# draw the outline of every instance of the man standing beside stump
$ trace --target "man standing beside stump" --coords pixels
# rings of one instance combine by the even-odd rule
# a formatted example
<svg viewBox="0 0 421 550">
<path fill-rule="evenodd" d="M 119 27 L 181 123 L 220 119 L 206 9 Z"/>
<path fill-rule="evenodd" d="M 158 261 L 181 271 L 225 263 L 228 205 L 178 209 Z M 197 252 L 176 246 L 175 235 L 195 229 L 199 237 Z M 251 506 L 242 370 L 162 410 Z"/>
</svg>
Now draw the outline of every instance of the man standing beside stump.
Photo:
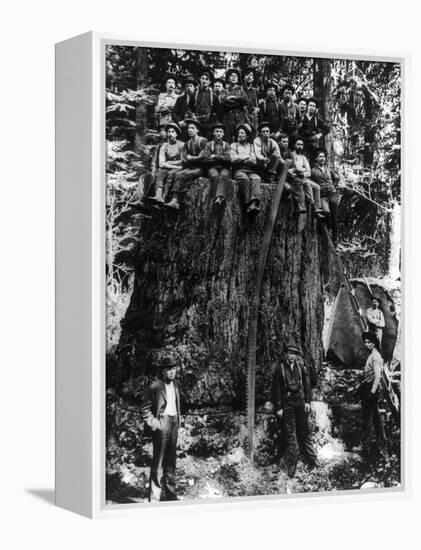
<svg viewBox="0 0 421 550">
<path fill-rule="evenodd" d="M 166 356 L 153 367 L 159 369 L 160 377 L 151 384 L 145 396 L 141 409 L 142 420 L 152 431 L 153 453 L 150 476 L 149 502 L 153 502 L 177 500 L 175 472 L 176 468 L 176 451 L 180 413 L 180 394 L 178 385 L 175 380 L 177 368 L 176 360 L 170 356 Z"/>
<path fill-rule="evenodd" d="M 289 343 L 285 349 L 285 362 L 276 365 L 273 377 L 273 393 L 275 409 L 277 416 L 284 421 L 284 426 L 286 441 L 286 460 L 289 477 L 294 477 L 298 460 L 299 446 L 310 468 L 314 468 L 318 465 L 316 452 L 313 443 L 309 421 L 310 405 L 310 382 L 308 372 L 304 364 L 300 351 L 294 343 Z"/>
</svg>

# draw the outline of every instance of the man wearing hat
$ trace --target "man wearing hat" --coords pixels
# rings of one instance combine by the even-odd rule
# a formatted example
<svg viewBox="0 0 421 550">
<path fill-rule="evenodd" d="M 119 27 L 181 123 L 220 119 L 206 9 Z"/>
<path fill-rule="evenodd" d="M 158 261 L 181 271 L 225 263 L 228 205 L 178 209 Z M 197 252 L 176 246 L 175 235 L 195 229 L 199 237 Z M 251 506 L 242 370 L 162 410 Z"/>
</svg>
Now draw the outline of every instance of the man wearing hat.
<svg viewBox="0 0 421 550">
<path fill-rule="evenodd" d="M 371 299 L 372 305 L 366 311 L 366 316 L 370 332 L 376 335 L 376 336 L 381 350 L 382 338 L 383 330 L 385 326 L 385 321 L 383 313 L 379 307 L 380 303 L 378 298 L 372 294 Z"/>
<path fill-rule="evenodd" d="M 361 451 L 368 443 L 373 425 L 375 430 L 377 442 L 379 449 L 383 448 L 386 442 L 386 438 L 382 419 L 379 410 L 378 403 L 380 396 L 380 383 L 383 366 L 383 360 L 377 348 L 379 346 L 376 335 L 370 332 L 365 332 L 362 336 L 365 346 L 369 353 L 362 375 L 362 383 L 360 389 L 362 408 L 362 429 L 360 445 L 352 449 L 357 452 Z"/>
<path fill-rule="evenodd" d="M 269 82 L 265 85 L 266 97 L 260 101 L 260 122 L 267 121 L 269 125 L 272 134 L 277 137 L 280 131 L 282 118 L 279 102 L 277 98 L 278 88 L 277 84 L 273 82 Z"/>
<path fill-rule="evenodd" d="M 252 129 L 253 138 L 256 134 L 258 129 L 259 115 L 259 106 L 257 88 L 253 86 L 256 78 L 254 69 L 250 67 L 245 70 L 244 75 L 244 90 L 246 94 L 248 99 L 247 107 L 248 120 L 250 125 Z"/>
<path fill-rule="evenodd" d="M 278 172 L 281 157 L 279 147 L 276 141 L 270 137 L 270 127 L 267 122 L 263 122 L 258 126 L 259 136 L 255 138 L 253 142 L 256 156 L 257 164 L 260 170 L 260 173 L 263 179 L 269 183 L 275 183 Z"/>
<path fill-rule="evenodd" d="M 230 144 L 223 140 L 225 128 L 222 124 L 218 123 L 213 126 L 213 140 L 208 142 L 201 154 L 207 170 L 207 175 L 210 180 L 213 189 L 216 188 L 215 195 L 215 206 L 221 207 L 226 199 L 229 183 L 230 185 Z"/>
<path fill-rule="evenodd" d="M 160 377 L 152 383 L 148 389 L 141 407 L 141 413 L 142 419 L 152 432 L 153 453 L 150 476 L 149 502 L 157 502 L 164 500 L 178 500 L 176 492 L 176 451 L 180 413 L 180 394 L 178 385 L 175 380 L 177 367 L 174 357 L 166 356 L 154 366 Z"/>
<path fill-rule="evenodd" d="M 215 95 L 211 85 L 211 83 L 213 76 L 208 70 L 203 69 L 199 74 L 199 86 L 195 93 L 194 100 L 194 115 L 201 125 L 203 135 L 208 138 L 210 134 L 211 128 L 215 121 Z"/>
<path fill-rule="evenodd" d="M 225 76 L 226 82 L 226 95 L 220 99 L 223 107 L 223 122 L 225 129 L 225 139 L 229 142 L 233 141 L 236 127 L 240 124 L 248 122 L 246 108 L 248 101 L 247 96 L 241 84 L 241 72 L 237 68 L 232 68 L 227 71 Z"/>
<path fill-rule="evenodd" d="M 325 149 L 317 149 L 314 154 L 315 156 L 315 163 L 311 171 L 311 180 L 320 185 L 321 202 L 322 208 L 328 222 L 334 244 L 336 244 L 338 236 L 338 224 L 337 220 L 338 216 L 339 196 L 337 190 L 337 186 L 339 182 L 339 177 L 334 170 L 330 169 L 327 165 L 327 153 Z"/>
<path fill-rule="evenodd" d="M 194 109 L 194 101 L 196 81 L 192 75 L 187 75 L 184 80 L 184 93 L 177 97 L 173 112 L 173 120 L 178 124 L 182 131 L 183 137 L 187 138 L 187 127 L 184 119 L 189 119 L 193 117 Z"/>
<path fill-rule="evenodd" d="M 292 99 L 295 89 L 289 84 L 285 84 L 281 90 L 281 100 L 279 104 L 281 115 L 281 130 L 288 135 L 290 148 L 292 147 L 298 134 L 298 129 L 300 121 L 298 105 Z"/>
<path fill-rule="evenodd" d="M 158 116 L 158 126 L 165 125 L 173 121 L 172 115 L 175 105 L 178 96 L 175 91 L 176 87 L 176 78 L 172 75 L 168 75 L 164 80 L 163 85 L 165 87 L 165 91 L 159 94 L 157 104 L 155 110 Z"/>
<path fill-rule="evenodd" d="M 286 439 L 286 460 L 289 477 L 294 477 L 298 460 L 299 446 L 302 451 L 305 459 L 311 468 L 317 466 L 317 455 L 313 444 L 308 416 L 310 412 L 310 382 L 308 373 L 301 356 L 301 352 L 294 343 L 290 342 L 285 349 L 285 361 L 275 366 L 273 377 L 273 396 L 276 413 L 279 418 L 283 419 Z"/>
<path fill-rule="evenodd" d="M 261 192 L 260 187 L 261 183 L 261 179 L 257 172 L 257 162 L 253 144 L 249 142 L 251 135 L 251 127 L 246 123 L 238 125 L 236 129 L 237 139 L 231 146 L 230 154 L 233 172 L 233 176 L 237 183 L 241 200 L 246 209 L 246 213 L 253 214 L 257 214 L 260 210 L 259 204 Z"/>
<path fill-rule="evenodd" d="M 215 112 L 215 116 L 216 122 L 222 124 L 224 112 L 222 102 L 222 98 L 226 96 L 225 81 L 221 78 L 215 78 L 213 85 L 214 96 Z M 212 134 L 214 127 L 212 127 Z"/>
<path fill-rule="evenodd" d="M 318 101 L 314 98 L 310 98 L 307 103 L 307 113 L 300 122 L 300 126 L 298 131 L 298 135 L 303 138 L 305 150 L 309 156 L 313 155 L 317 149 L 321 147 L 321 141 L 323 137 L 329 133 L 330 129 L 328 125 L 317 115 Z"/>
<path fill-rule="evenodd" d="M 180 194 L 184 192 L 193 180 L 203 175 L 203 167 L 202 169 L 203 160 L 201 154 L 207 143 L 207 139 L 198 135 L 202 126 L 196 119 L 187 119 L 185 122 L 189 137 L 188 141 L 184 144 L 182 155 L 182 164 L 183 168 L 174 175 L 174 183 L 171 192 L 171 200 L 165 206 L 171 209 L 180 210 L 180 201 L 179 203 Z"/>
<path fill-rule="evenodd" d="M 181 133 L 181 131 L 178 125 L 174 123 L 168 123 L 165 128 L 167 133 L 167 141 L 161 147 L 159 153 L 159 167 L 156 174 L 155 183 L 155 196 L 150 199 L 153 202 L 158 206 L 163 205 L 164 201 L 163 191 L 164 183 L 168 187 L 171 185 L 177 172 L 182 169 L 182 154 L 184 146 L 184 143 L 178 140 Z"/>
<path fill-rule="evenodd" d="M 310 165 L 307 158 L 304 154 L 304 144 L 302 138 L 298 137 L 295 141 L 294 148 L 292 152 L 292 161 L 293 163 L 291 169 L 294 179 L 298 180 L 297 183 L 303 186 L 305 196 L 307 200 L 314 208 L 316 215 L 320 218 L 324 218 L 323 211 L 321 203 L 320 186 L 315 182 L 310 179 L 311 173 Z"/>
</svg>

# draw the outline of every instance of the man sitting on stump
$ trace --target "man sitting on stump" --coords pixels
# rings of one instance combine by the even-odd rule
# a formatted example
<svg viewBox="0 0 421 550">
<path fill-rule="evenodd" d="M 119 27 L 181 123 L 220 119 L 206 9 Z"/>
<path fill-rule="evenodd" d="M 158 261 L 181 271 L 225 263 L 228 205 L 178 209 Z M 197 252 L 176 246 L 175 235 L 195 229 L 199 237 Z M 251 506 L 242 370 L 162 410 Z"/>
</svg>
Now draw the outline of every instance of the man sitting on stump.
<svg viewBox="0 0 421 550">
<path fill-rule="evenodd" d="M 152 432 L 153 453 L 150 476 L 149 502 L 157 502 L 164 500 L 179 500 L 176 493 L 176 451 L 180 414 L 180 394 L 178 385 L 175 381 L 177 366 L 173 357 L 169 356 L 164 358 L 153 367 L 159 371 L 160 378 L 151 384 L 145 396 L 141 409 L 142 420 Z"/>
<path fill-rule="evenodd" d="M 230 144 L 223 140 L 225 130 L 223 124 L 214 124 L 213 131 L 213 140 L 207 143 L 201 154 L 205 166 L 207 170 L 207 175 L 210 180 L 212 187 L 216 187 L 216 191 L 215 206 L 221 207 L 225 201 L 230 183 Z"/>
<path fill-rule="evenodd" d="M 159 159 L 158 163 L 159 167 L 156 173 L 155 182 L 155 196 L 150 199 L 153 202 L 159 207 L 159 206 L 164 204 L 163 189 L 165 183 L 169 187 L 174 179 L 175 175 L 182 167 L 182 163 L 181 158 L 184 146 L 184 143 L 176 139 L 180 136 L 181 131 L 178 125 L 174 123 L 170 123 L 165 126 L 167 137 L 167 141 L 161 147 L 159 153 Z"/>
<path fill-rule="evenodd" d="M 247 123 L 243 124 L 239 124 L 236 129 L 237 137 L 237 141 L 232 143 L 230 153 L 233 172 L 233 176 L 238 185 L 240 195 L 242 202 L 246 209 L 246 213 L 253 214 L 257 214 L 260 210 L 259 206 L 260 202 L 261 189 L 260 188 L 261 180 L 260 176 L 256 173 L 257 169 L 256 157 L 253 145 L 248 142 L 252 132 L 251 127 Z"/>
<path fill-rule="evenodd" d="M 305 459 L 311 469 L 318 465 L 316 452 L 313 444 L 308 416 L 310 412 L 310 382 L 308 372 L 301 357 L 300 351 L 294 343 L 289 343 L 285 349 L 285 362 L 276 365 L 273 377 L 273 395 L 276 414 L 279 418 L 283 418 L 284 422 L 286 440 L 286 460 L 289 477 L 294 477 L 298 460 L 299 446 L 302 451 Z"/>
<path fill-rule="evenodd" d="M 328 223 L 334 245 L 336 246 L 338 235 L 338 224 L 337 220 L 338 216 L 339 196 L 337 188 L 339 177 L 334 170 L 330 169 L 327 165 L 327 154 L 326 150 L 321 148 L 315 151 L 315 163 L 311 172 L 311 179 L 320 186 L 321 200 L 322 208 L 324 213 L 327 218 Z"/>
<path fill-rule="evenodd" d="M 203 175 L 202 160 L 201 154 L 207 143 L 207 139 L 198 135 L 201 127 L 197 120 L 191 119 L 185 121 L 187 128 L 189 139 L 184 146 L 182 156 L 182 161 L 183 169 L 178 171 L 174 177 L 174 183 L 171 192 L 171 201 L 164 206 L 178 211 L 180 207 L 179 199 L 180 193 L 184 192 L 193 180 Z"/>
<path fill-rule="evenodd" d="M 300 180 L 296 183 L 303 185 L 304 193 L 307 200 L 314 208 L 316 214 L 319 218 L 323 218 L 323 210 L 321 204 L 320 186 L 315 182 L 310 179 L 311 173 L 310 165 L 307 158 L 304 154 L 304 144 L 302 138 L 297 138 L 295 142 L 294 151 L 292 152 L 293 168 L 294 177 Z"/>
<path fill-rule="evenodd" d="M 287 164 L 288 170 L 287 181 L 285 185 L 285 189 L 291 192 L 295 202 L 295 211 L 298 215 L 306 213 L 304 188 L 302 180 L 296 176 L 295 168 L 294 167 L 292 153 L 288 147 L 289 139 L 286 134 L 280 134 L 278 140 L 281 157 L 281 164 L 283 167 Z"/>
<path fill-rule="evenodd" d="M 275 140 L 270 137 L 270 127 L 267 122 L 263 122 L 258 126 L 260 137 L 255 138 L 254 143 L 254 147 L 258 166 L 263 179 L 269 183 L 275 183 L 279 169 L 281 158 L 279 147 Z"/>
</svg>

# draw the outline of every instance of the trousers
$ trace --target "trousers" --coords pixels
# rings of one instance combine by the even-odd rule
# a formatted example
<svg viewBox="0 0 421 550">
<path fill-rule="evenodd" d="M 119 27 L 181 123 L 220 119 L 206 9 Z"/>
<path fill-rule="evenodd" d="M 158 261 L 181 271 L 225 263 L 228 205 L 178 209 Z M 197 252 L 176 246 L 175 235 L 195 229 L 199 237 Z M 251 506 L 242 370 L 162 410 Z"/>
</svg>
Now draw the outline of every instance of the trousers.
<svg viewBox="0 0 421 550">
<path fill-rule="evenodd" d="M 286 461 L 288 466 L 297 464 L 299 451 L 300 447 L 305 458 L 310 464 L 314 464 L 317 460 L 317 455 L 313 444 L 309 422 L 308 415 L 305 411 L 305 404 L 304 399 L 300 396 L 295 397 L 290 397 L 286 399 L 283 406 L 284 424 L 286 439 Z"/>
<path fill-rule="evenodd" d="M 210 180 L 212 185 L 216 185 L 216 190 L 215 197 L 221 197 L 226 198 L 230 181 L 230 170 L 228 167 L 216 165 L 209 168 L 208 173 L 208 177 Z"/>
<path fill-rule="evenodd" d="M 384 444 L 386 440 L 384 427 L 378 405 L 379 391 L 377 391 L 375 395 L 370 392 L 372 384 L 364 384 L 362 388 L 362 427 L 361 444 L 366 445 L 370 437 L 373 426 L 375 431 L 376 437 L 378 444 Z"/>
<path fill-rule="evenodd" d="M 334 240 L 337 240 L 338 234 L 338 219 L 339 197 L 338 193 L 335 191 L 328 191 L 322 190 L 321 203 L 322 208 L 327 217 L 329 226 Z"/>
<path fill-rule="evenodd" d="M 185 168 L 177 172 L 174 177 L 174 183 L 171 192 L 178 193 L 186 191 L 186 190 L 191 183 L 191 181 L 203 175 L 203 171 L 201 167 L 194 167 L 190 168 Z"/>
<path fill-rule="evenodd" d="M 238 185 L 241 200 L 244 205 L 247 206 L 253 201 L 260 202 L 261 194 L 261 180 L 260 176 L 253 172 L 245 169 L 239 169 L 234 172 L 234 178 Z"/>
<path fill-rule="evenodd" d="M 165 491 L 165 500 L 176 500 L 177 496 L 176 491 L 176 480 L 175 476 L 176 466 L 176 449 L 178 434 L 178 417 L 164 415 L 160 418 L 162 429 L 158 429 L 153 432 L 152 440 L 153 446 L 153 453 L 150 477 L 150 483 L 149 502 L 157 502 L 161 500 L 162 489 Z"/>
<path fill-rule="evenodd" d="M 314 204 L 316 210 L 322 210 L 321 200 L 320 187 L 317 183 L 307 178 L 303 179 L 303 184 L 305 196 L 308 200 L 310 204 Z"/>
</svg>

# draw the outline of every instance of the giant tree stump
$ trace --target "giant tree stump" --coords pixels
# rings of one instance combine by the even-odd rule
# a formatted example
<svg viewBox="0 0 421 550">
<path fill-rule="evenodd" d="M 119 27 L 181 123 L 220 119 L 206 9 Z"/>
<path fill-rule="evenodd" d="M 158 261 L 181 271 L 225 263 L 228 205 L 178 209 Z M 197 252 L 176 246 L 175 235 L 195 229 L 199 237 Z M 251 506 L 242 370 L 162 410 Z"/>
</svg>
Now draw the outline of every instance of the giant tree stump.
<svg viewBox="0 0 421 550">
<path fill-rule="evenodd" d="M 181 212 L 154 211 L 151 218 L 145 218 L 140 227 L 134 288 L 130 304 L 123 320 L 119 349 L 130 350 L 130 375 L 135 377 L 148 373 L 156 353 L 172 351 L 180 362 L 180 377 L 185 402 L 192 406 L 242 403 L 246 372 L 246 350 L 249 304 L 253 291 L 265 223 L 275 191 L 275 185 L 262 184 L 261 213 L 252 220 L 242 213 L 235 183 L 223 211 L 217 212 L 213 206 L 214 192 L 207 179 L 198 179 L 185 196 Z M 285 342 L 292 338 L 302 348 L 304 357 L 314 378 L 323 356 L 322 346 L 323 306 L 320 261 L 320 236 L 315 219 L 309 211 L 299 224 L 291 200 L 283 198 L 274 230 L 262 287 L 257 352 L 256 401 L 263 401 L 271 397 L 271 375 L 274 364 L 281 359 Z"/>
</svg>

